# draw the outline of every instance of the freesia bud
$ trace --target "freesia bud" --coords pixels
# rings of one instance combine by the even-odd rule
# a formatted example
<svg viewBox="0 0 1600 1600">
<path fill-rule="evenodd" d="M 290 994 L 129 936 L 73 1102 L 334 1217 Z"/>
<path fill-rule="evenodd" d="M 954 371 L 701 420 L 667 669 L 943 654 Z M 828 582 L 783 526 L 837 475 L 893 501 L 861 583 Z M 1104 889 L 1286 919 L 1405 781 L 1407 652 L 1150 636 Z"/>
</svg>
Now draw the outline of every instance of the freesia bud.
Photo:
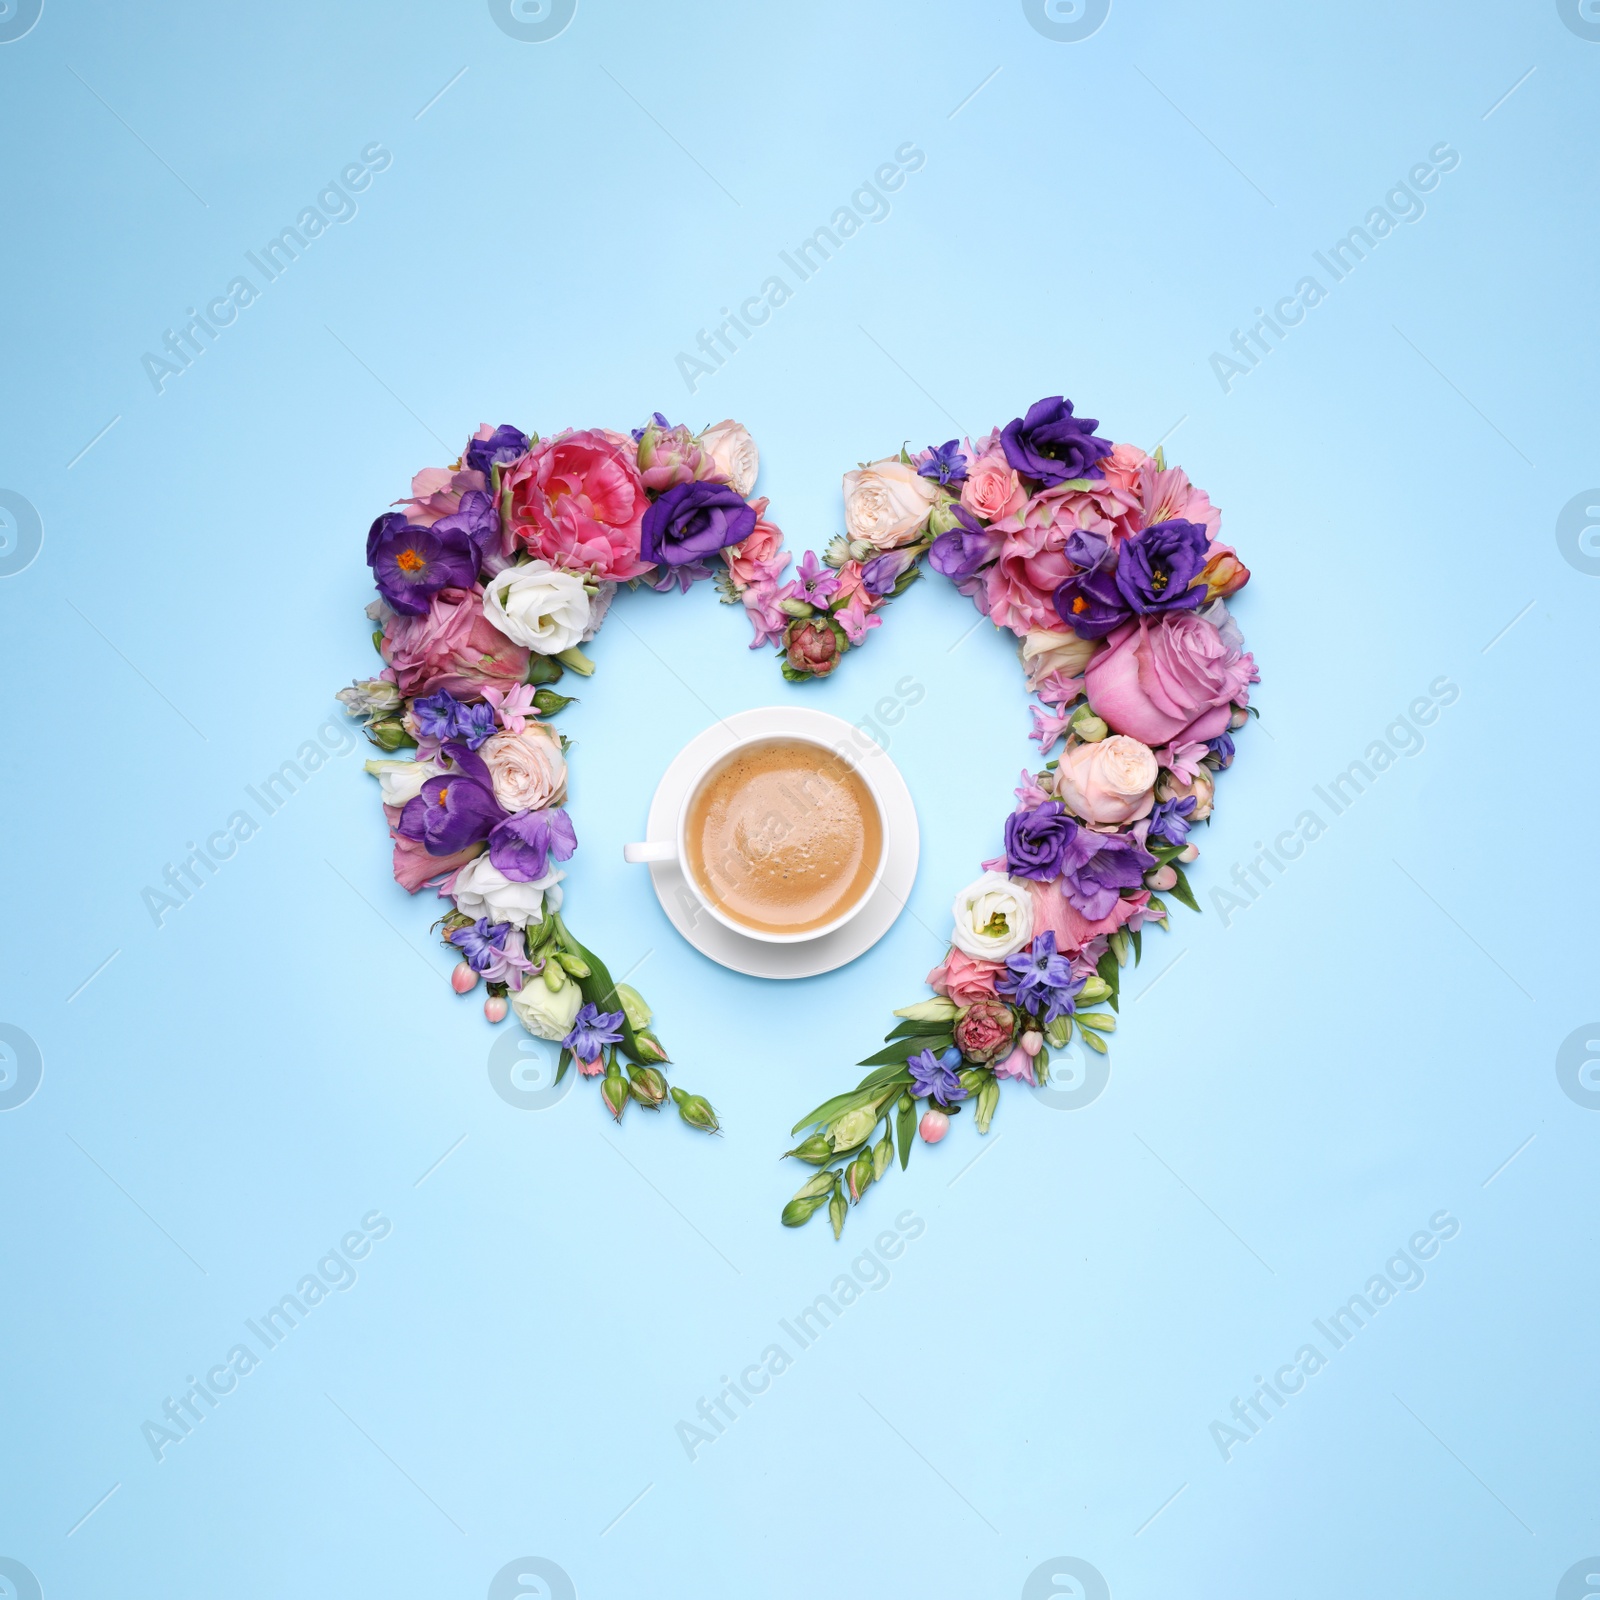
<svg viewBox="0 0 1600 1600">
<path fill-rule="evenodd" d="M 556 959 L 565 970 L 573 976 L 581 979 L 591 976 L 591 967 L 580 957 L 564 949 L 556 951 Z"/>
<path fill-rule="evenodd" d="M 1169 864 L 1160 866 L 1144 874 L 1143 881 L 1146 887 L 1158 892 L 1170 890 L 1176 884 L 1177 876 L 1175 869 Z"/>
<path fill-rule="evenodd" d="M 613 1063 L 603 1079 L 601 1086 L 602 1098 L 616 1120 L 620 1122 L 623 1112 L 630 1097 L 629 1087 L 621 1072 Z"/>
<path fill-rule="evenodd" d="M 1096 1013 L 1078 1013 L 1076 1019 L 1082 1029 L 1090 1029 L 1102 1033 L 1115 1032 L 1117 1025 L 1117 1019 L 1109 1013 L 1100 1012 Z"/>
<path fill-rule="evenodd" d="M 695 1128 L 712 1133 L 718 1132 L 720 1126 L 713 1108 L 703 1097 L 689 1094 L 674 1086 L 670 1092 L 682 1119 Z"/>
<path fill-rule="evenodd" d="M 1177 859 L 1187 864 L 1199 858 L 1200 852 L 1197 845 L 1190 842 L 1180 853 Z"/>
<path fill-rule="evenodd" d="M 954 1002 L 945 997 L 938 997 L 896 1010 L 893 1014 L 903 1020 L 922 1022 L 943 1022 L 953 1020 L 959 1010 Z"/>
<path fill-rule="evenodd" d="M 457 994 L 465 994 L 475 987 L 479 980 L 479 974 L 465 961 L 457 963 L 452 971 L 450 980 L 452 987 Z"/>
<path fill-rule="evenodd" d="M 948 1133 L 950 1118 L 944 1113 L 930 1108 L 922 1117 L 919 1124 L 919 1134 L 924 1142 L 931 1145 L 940 1142 Z"/>
<path fill-rule="evenodd" d="M 1108 998 L 1111 992 L 1110 985 L 1096 973 L 1086 979 L 1076 998 L 1079 1004 L 1084 1005 L 1096 1004 Z"/>
<path fill-rule="evenodd" d="M 615 1000 L 622 1008 L 631 1027 L 637 1030 L 645 1028 L 651 1020 L 652 1014 L 651 1009 L 635 989 L 624 983 L 617 983 L 614 988 Z"/>
<path fill-rule="evenodd" d="M 663 1075 L 654 1066 L 643 1066 L 629 1065 L 627 1069 L 630 1092 L 635 1100 L 650 1109 L 659 1109 L 668 1096 L 668 1085 Z"/>
<path fill-rule="evenodd" d="M 808 603 L 797 598 L 788 598 L 778 602 L 778 609 L 787 615 L 799 619 L 810 618 L 814 613 L 814 608 Z"/>
<path fill-rule="evenodd" d="M 1019 1042 L 1021 1047 L 1030 1057 L 1037 1056 L 1043 1045 L 1043 1038 L 1040 1032 L 1030 1029 L 1023 1033 Z"/>
<path fill-rule="evenodd" d="M 554 960 L 546 960 L 543 972 L 543 978 L 546 988 L 553 993 L 560 992 L 566 983 L 565 976 L 558 962 Z"/>
<path fill-rule="evenodd" d="M 484 1013 L 487 1020 L 494 1025 L 500 1022 L 507 1016 L 508 1002 L 504 996 L 496 995 L 491 995 L 484 1001 Z"/>
<path fill-rule="evenodd" d="M 821 1166 L 830 1161 L 835 1153 L 826 1135 L 818 1134 L 809 1137 L 793 1150 L 786 1152 L 786 1156 L 793 1157 L 814 1166 Z"/>
<path fill-rule="evenodd" d="M 1069 722 L 1069 729 L 1085 742 L 1101 742 L 1109 735 L 1109 727 L 1102 719 L 1093 713 L 1086 702 L 1077 708 Z"/>
</svg>

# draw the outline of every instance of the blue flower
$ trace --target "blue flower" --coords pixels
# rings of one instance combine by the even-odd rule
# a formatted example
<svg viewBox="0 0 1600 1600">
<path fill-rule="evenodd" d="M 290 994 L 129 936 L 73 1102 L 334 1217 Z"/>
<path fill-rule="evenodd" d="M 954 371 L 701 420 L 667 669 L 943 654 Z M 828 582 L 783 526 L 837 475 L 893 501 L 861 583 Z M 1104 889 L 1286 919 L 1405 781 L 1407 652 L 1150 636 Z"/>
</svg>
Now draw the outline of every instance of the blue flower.
<svg viewBox="0 0 1600 1600">
<path fill-rule="evenodd" d="M 931 1049 L 925 1049 L 917 1055 L 908 1057 L 907 1064 L 912 1077 L 911 1092 L 915 1098 L 928 1097 L 945 1106 L 968 1097 L 968 1092 L 959 1080 L 958 1070 L 962 1058 L 959 1050 L 951 1047 L 936 1059 Z"/>
<path fill-rule="evenodd" d="M 1162 839 L 1171 845 L 1180 847 L 1186 845 L 1190 824 L 1189 820 L 1196 806 L 1195 796 L 1187 796 L 1181 799 L 1158 801 L 1150 814 L 1147 838 Z"/>
<path fill-rule="evenodd" d="M 458 704 L 454 721 L 453 734 L 475 751 L 498 730 L 494 708 L 486 702 L 476 702 L 471 704 Z"/>
<path fill-rule="evenodd" d="M 580 1062 L 591 1062 L 598 1059 L 604 1047 L 620 1041 L 623 1012 L 601 1013 L 593 1003 L 586 1002 L 578 1012 L 571 1030 L 561 1042 Z"/>
<path fill-rule="evenodd" d="M 958 440 L 952 439 L 942 445 L 929 447 L 923 454 L 923 459 L 917 469 L 918 475 L 934 480 L 942 486 L 965 482 L 967 477 L 967 458 L 960 449 Z"/>
<path fill-rule="evenodd" d="M 1207 741 L 1207 747 L 1212 756 L 1216 757 L 1219 770 L 1225 769 L 1232 764 L 1235 756 L 1235 745 L 1231 733 L 1225 732 L 1211 740 Z"/>
<path fill-rule="evenodd" d="M 490 926 L 486 918 L 479 918 L 475 924 L 457 929 L 449 935 L 449 941 L 462 951 L 463 958 L 474 971 L 481 973 L 489 969 L 503 952 L 502 946 L 511 924 L 503 923 Z"/>
<path fill-rule="evenodd" d="M 1005 961 L 1010 975 L 999 978 L 996 991 L 1013 999 L 1019 1008 L 1037 1015 L 1045 1025 L 1075 1010 L 1075 999 L 1087 980 L 1073 975 L 1069 959 L 1057 953 L 1055 932 L 1047 929 L 1034 938 L 1030 950 L 1012 955 Z"/>
</svg>

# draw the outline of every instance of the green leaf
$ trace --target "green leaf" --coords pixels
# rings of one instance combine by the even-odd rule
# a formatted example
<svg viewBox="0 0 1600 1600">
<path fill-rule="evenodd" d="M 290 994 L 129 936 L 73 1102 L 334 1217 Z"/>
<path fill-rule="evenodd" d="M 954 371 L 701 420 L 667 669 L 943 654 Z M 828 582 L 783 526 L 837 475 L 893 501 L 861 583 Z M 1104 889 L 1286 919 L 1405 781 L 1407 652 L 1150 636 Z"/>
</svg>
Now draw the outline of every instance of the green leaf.
<svg viewBox="0 0 1600 1600">
<path fill-rule="evenodd" d="M 573 937 L 564 923 L 557 920 L 558 933 L 564 941 L 590 968 L 589 976 L 578 980 L 583 998 L 592 1003 L 602 1012 L 621 1011 L 621 1049 L 630 1060 L 641 1065 L 651 1064 L 640 1052 L 635 1033 L 616 994 L 616 986 L 603 962 Z"/>
<path fill-rule="evenodd" d="M 932 1049 L 936 1055 L 953 1046 L 953 1037 L 950 1031 L 937 1034 L 924 1033 L 903 1038 L 858 1063 L 863 1066 L 878 1066 L 892 1063 L 897 1067 L 903 1069 L 908 1058 L 918 1054 L 924 1049 Z"/>
<path fill-rule="evenodd" d="M 857 1087 L 858 1091 L 873 1088 L 885 1087 L 892 1082 L 910 1082 L 910 1075 L 904 1064 L 887 1064 L 876 1069 L 861 1080 Z"/>
<path fill-rule="evenodd" d="M 1109 1003 L 1114 1011 L 1119 1010 L 1120 967 L 1113 952 L 1108 949 L 1101 957 L 1096 968 L 1097 974 L 1110 988 Z"/>
<path fill-rule="evenodd" d="M 907 1020 L 901 1022 L 889 1033 L 884 1036 L 886 1042 L 926 1035 L 930 1025 L 927 1020 Z"/>
<path fill-rule="evenodd" d="M 909 1101 L 898 1108 L 896 1120 L 899 1161 L 901 1169 L 905 1170 L 908 1164 L 917 1121 L 915 1101 Z"/>
<path fill-rule="evenodd" d="M 1173 869 L 1176 875 L 1176 881 L 1170 892 L 1182 903 L 1199 913 L 1201 908 L 1192 891 L 1182 867 L 1173 863 Z"/>
<path fill-rule="evenodd" d="M 1142 934 L 1139 929 L 1130 930 L 1130 936 L 1134 951 L 1134 963 L 1136 968 L 1142 959 Z"/>
<path fill-rule="evenodd" d="M 559 1086 L 571 1064 L 572 1056 L 570 1050 L 563 1048 L 559 1055 L 557 1072 L 554 1082 Z"/>
</svg>

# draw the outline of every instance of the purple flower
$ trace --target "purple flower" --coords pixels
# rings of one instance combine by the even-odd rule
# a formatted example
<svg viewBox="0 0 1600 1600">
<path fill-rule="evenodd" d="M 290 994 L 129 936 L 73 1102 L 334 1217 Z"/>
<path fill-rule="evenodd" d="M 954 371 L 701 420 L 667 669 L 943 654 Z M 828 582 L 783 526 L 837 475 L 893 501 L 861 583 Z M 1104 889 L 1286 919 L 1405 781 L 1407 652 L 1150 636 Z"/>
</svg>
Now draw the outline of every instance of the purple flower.
<svg viewBox="0 0 1600 1600">
<path fill-rule="evenodd" d="M 1057 614 L 1083 638 L 1103 639 L 1129 618 L 1133 611 L 1117 583 L 1118 555 L 1108 542 L 1099 535 L 1076 529 L 1063 546 L 1063 556 L 1078 570 L 1076 575 L 1058 586 L 1053 597 Z"/>
<path fill-rule="evenodd" d="M 1155 859 L 1130 834 L 1102 834 L 1081 828 L 1063 860 L 1062 887 L 1068 901 L 1089 921 L 1098 921 L 1111 913 L 1123 888 L 1140 888 L 1144 872 L 1156 865 Z"/>
<path fill-rule="evenodd" d="M 459 529 L 441 531 L 408 523 L 402 514 L 390 512 L 376 519 L 369 530 L 366 555 L 381 596 L 396 612 L 412 616 L 427 616 L 432 596 L 445 586 L 471 588 L 476 581 L 477 554 L 467 535 Z"/>
<path fill-rule="evenodd" d="M 869 594 L 879 597 L 889 595 L 903 575 L 915 564 L 916 556 L 911 550 L 901 549 L 887 552 L 865 563 L 862 569 L 862 586 Z"/>
<path fill-rule="evenodd" d="M 702 560 L 694 560 L 680 565 L 664 567 L 660 577 L 649 586 L 657 592 L 670 592 L 675 588 L 684 593 L 689 591 L 694 583 L 712 575 L 712 567 Z"/>
<path fill-rule="evenodd" d="M 499 519 L 490 495 L 480 490 L 470 490 L 463 494 L 457 512 L 434 523 L 432 530 L 436 536 L 463 536 L 473 551 L 475 568 L 481 568 L 490 547 L 498 545 Z"/>
<path fill-rule="evenodd" d="M 911 1092 L 914 1098 L 930 1098 L 945 1106 L 968 1097 L 968 1092 L 959 1080 L 958 1071 L 962 1058 L 959 1050 L 953 1047 L 944 1051 L 940 1057 L 935 1058 L 931 1049 L 925 1049 L 917 1055 L 908 1057 L 907 1064 L 912 1077 Z"/>
<path fill-rule="evenodd" d="M 1010 975 L 1000 977 L 996 984 L 997 992 L 1012 998 L 1019 1008 L 1037 1015 L 1046 1026 L 1061 1015 L 1071 1014 L 1075 1008 L 1075 998 L 1087 980 L 1074 976 L 1069 958 L 1056 952 L 1056 932 L 1047 929 L 1035 937 L 1029 950 L 1017 952 L 1005 960 Z"/>
<path fill-rule="evenodd" d="M 1205 564 L 1209 535 L 1204 526 L 1179 518 L 1152 525 L 1122 543 L 1116 561 L 1115 584 L 1129 607 L 1134 613 L 1147 614 L 1197 608 L 1208 593 L 1199 576 Z"/>
<path fill-rule="evenodd" d="M 421 792 L 404 806 L 396 830 L 403 836 L 423 843 L 429 855 L 452 855 L 485 838 L 507 815 L 494 796 L 492 781 L 483 759 L 460 743 L 445 744 L 442 753 L 455 763 L 459 771 L 426 779 Z"/>
<path fill-rule="evenodd" d="M 1007 871 L 1013 875 L 1043 881 L 1054 880 L 1063 871 L 1063 857 L 1072 845 L 1079 830 L 1059 800 L 1050 799 L 1033 809 L 1016 811 L 1007 818 L 1005 829 L 1005 850 Z"/>
<path fill-rule="evenodd" d="M 488 482 L 491 465 L 504 466 L 526 454 L 532 445 L 529 438 L 512 425 L 501 425 L 485 440 L 474 439 L 469 442 L 463 458 L 468 469 L 480 471 Z"/>
<path fill-rule="evenodd" d="M 1002 542 L 1001 537 L 987 530 L 974 516 L 959 505 L 952 505 L 950 509 L 960 525 L 936 537 L 929 549 L 929 561 L 935 570 L 957 582 L 971 577 L 998 556 Z"/>
<path fill-rule="evenodd" d="M 593 1002 L 586 1002 L 578 1012 L 571 1030 L 561 1041 L 564 1048 L 570 1051 L 574 1058 L 582 1062 L 592 1062 L 598 1059 L 604 1047 L 618 1043 L 622 1037 L 620 1026 L 624 1017 L 623 1011 L 601 1013 Z"/>
<path fill-rule="evenodd" d="M 470 750 L 475 750 L 497 731 L 494 708 L 486 703 L 464 704 L 447 691 L 440 691 L 433 695 L 416 700 L 412 705 L 413 720 L 419 736 L 440 741 L 457 740 L 465 742 Z"/>
<path fill-rule="evenodd" d="M 960 449 L 958 440 L 952 439 L 940 446 L 930 447 L 922 453 L 917 471 L 919 475 L 933 480 L 944 486 L 954 483 L 964 483 L 967 477 L 967 459 Z"/>
<path fill-rule="evenodd" d="M 1216 760 L 1218 770 L 1224 770 L 1232 764 L 1235 756 L 1235 747 L 1231 732 L 1225 732 L 1206 742 L 1208 751 Z"/>
<path fill-rule="evenodd" d="M 653 425 L 662 432 L 670 432 L 673 426 L 663 414 L 658 411 L 652 414 Z M 636 443 L 642 439 L 650 424 L 630 430 L 631 436 Z"/>
<path fill-rule="evenodd" d="M 666 490 L 643 514 L 640 556 L 643 560 L 676 567 L 707 557 L 748 537 L 756 525 L 756 512 L 732 486 L 705 481 L 691 481 Z"/>
<path fill-rule="evenodd" d="M 820 609 L 825 607 L 838 589 L 839 579 L 837 572 L 819 562 L 815 552 L 808 550 L 791 583 L 785 586 L 788 593 Z"/>
<path fill-rule="evenodd" d="M 1029 408 L 1025 418 L 1014 419 L 1002 430 L 1000 443 L 1012 469 L 1049 487 L 1073 479 L 1103 477 L 1103 471 L 1095 464 L 1113 450 L 1112 442 L 1094 435 L 1098 420 L 1073 417 L 1073 403 L 1060 397 L 1042 399 Z"/>
<path fill-rule="evenodd" d="M 494 707 L 485 702 L 458 705 L 453 731 L 454 735 L 467 744 L 468 748 L 475 751 L 498 731 Z"/>
<path fill-rule="evenodd" d="M 1177 799 L 1157 802 L 1148 818 L 1147 839 L 1160 839 L 1175 847 L 1186 845 L 1190 825 L 1189 819 L 1197 804 L 1193 795 Z"/>
<path fill-rule="evenodd" d="M 489 835 L 489 856 L 491 864 L 509 880 L 517 882 L 535 882 L 547 875 L 551 858 L 560 861 L 570 859 L 576 848 L 575 830 L 568 814 L 561 807 L 518 813 L 499 823 Z"/>
<path fill-rule="evenodd" d="M 491 927 L 486 917 L 478 919 L 475 924 L 457 929 L 448 936 L 450 942 L 460 949 L 467 964 L 480 974 L 494 966 L 499 958 L 503 957 L 503 945 L 510 923 L 501 923 Z"/>
</svg>

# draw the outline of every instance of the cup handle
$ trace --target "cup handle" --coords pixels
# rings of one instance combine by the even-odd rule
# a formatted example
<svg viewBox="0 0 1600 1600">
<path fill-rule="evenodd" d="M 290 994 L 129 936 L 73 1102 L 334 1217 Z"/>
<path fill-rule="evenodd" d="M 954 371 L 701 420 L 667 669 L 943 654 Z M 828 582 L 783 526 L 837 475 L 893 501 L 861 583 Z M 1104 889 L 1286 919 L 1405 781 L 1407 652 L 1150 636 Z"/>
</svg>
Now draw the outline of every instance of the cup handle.
<svg viewBox="0 0 1600 1600">
<path fill-rule="evenodd" d="M 677 859 L 677 846 L 675 841 L 668 840 L 625 844 L 623 848 L 624 860 L 630 863 L 647 863 L 672 861 Z"/>
</svg>

